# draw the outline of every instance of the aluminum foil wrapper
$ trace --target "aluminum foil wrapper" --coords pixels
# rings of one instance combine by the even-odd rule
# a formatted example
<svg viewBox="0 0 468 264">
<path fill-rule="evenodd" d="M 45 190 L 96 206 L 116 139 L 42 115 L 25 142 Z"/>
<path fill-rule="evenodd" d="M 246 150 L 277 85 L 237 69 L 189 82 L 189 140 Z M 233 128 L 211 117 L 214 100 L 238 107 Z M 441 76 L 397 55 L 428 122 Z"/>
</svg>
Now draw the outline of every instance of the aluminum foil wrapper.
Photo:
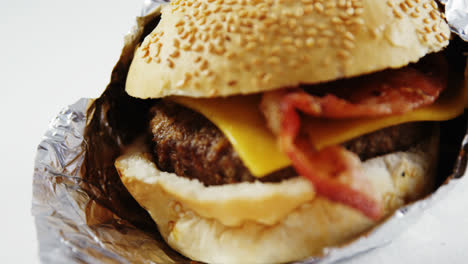
<svg viewBox="0 0 468 264">
<path fill-rule="evenodd" d="M 148 110 L 150 102 L 129 97 L 124 90 L 126 76 L 136 45 L 158 24 L 161 5 L 167 1 L 149 0 L 145 2 L 141 16 L 137 18 L 137 24 L 125 38 L 125 44 L 121 56 L 112 73 L 111 82 L 99 99 L 82 99 L 61 111 L 51 123 L 38 148 L 33 179 L 33 200 L 32 209 L 38 233 L 40 258 L 43 263 L 194 263 L 173 250 L 166 244 L 159 234 L 155 225 L 145 210 L 141 208 L 126 190 L 121 182 L 113 164 L 116 157 L 146 129 L 143 114 Z M 468 135 L 466 135 L 466 118 L 462 117 L 448 123 L 449 128 L 446 136 L 442 133 L 441 157 L 445 158 L 440 169 L 445 175 L 438 180 L 441 186 L 432 194 L 426 198 L 401 208 L 381 224 L 363 236 L 348 244 L 341 247 L 325 249 L 322 257 L 309 259 L 300 263 L 332 263 L 389 243 L 399 234 L 411 225 L 428 208 L 448 193 L 462 180 L 467 180 L 465 174 L 468 156 Z M 455 57 L 461 57 L 462 49 L 454 48 Z M 459 135 L 455 137 L 453 131 L 457 131 Z"/>
<path fill-rule="evenodd" d="M 449 24 L 452 31 L 460 36 L 463 40 L 468 41 L 468 2 L 465 0 L 443 0 L 439 2 L 445 3 L 445 12 L 446 18 Z"/>
</svg>

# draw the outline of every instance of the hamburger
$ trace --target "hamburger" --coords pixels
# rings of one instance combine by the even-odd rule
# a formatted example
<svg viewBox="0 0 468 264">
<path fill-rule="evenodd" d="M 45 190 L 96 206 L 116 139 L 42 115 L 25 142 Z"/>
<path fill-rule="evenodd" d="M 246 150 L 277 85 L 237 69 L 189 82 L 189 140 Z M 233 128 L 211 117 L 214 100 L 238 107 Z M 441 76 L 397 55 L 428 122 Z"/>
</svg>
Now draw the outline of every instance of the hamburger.
<svg viewBox="0 0 468 264">
<path fill-rule="evenodd" d="M 342 245 L 376 225 L 397 208 L 430 193 L 434 186 L 439 137 L 438 122 L 454 118 L 464 110 L 466 89 L 448 86 L 448 66 L 441 51 L 448 45 L 449 29 L 434 1 L 297 1 L 215 0 L 203 1 L 177 0 L 163 7 L 160 22 L 136 50 L 127 77 L 125 89 L 130 96 L 152 101 L 147 120 L 149 125 L 142 144 L 137 144 L 116 160 L 115 165 L 124 185 L 139 204 L 149 212 L 165 241 L 173 248 L 191 259 L 211 263 L 282 263 L 320 255 L 325 247 Z"/>
</svg>

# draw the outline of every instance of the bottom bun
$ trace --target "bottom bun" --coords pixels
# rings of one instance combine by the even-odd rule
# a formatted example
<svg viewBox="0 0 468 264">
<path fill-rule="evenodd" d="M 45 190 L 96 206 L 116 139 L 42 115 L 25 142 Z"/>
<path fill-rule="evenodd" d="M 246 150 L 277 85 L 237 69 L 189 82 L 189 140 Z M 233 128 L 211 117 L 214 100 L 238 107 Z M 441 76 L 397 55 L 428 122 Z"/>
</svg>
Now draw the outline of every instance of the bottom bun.
<svg viewBox="0 0 468 264">
<path fill-rule="evenodd" d="M 197 180 L 192 180 L 158 170 L 147 154 L 139 153 L 131 153 L 120 157 L 116 162 L 116 167 L 125 186 L 143 208 L 148 211 L 158 226 L 160 233 L 170 246 L 191 259 L 211 263 L 280 263 L 303 259 L 307 257 L 320 255 L 325 247 L 341 245 L 349 241 L 377 224 L 353 209 L 315 195 L 314 189 L 305 178 L 298 177 L 277 183 L 241 183 L 206 187 Z M 438 144 L 438 135 L 405 152 L 397 152 L 370 159 L 363 163 L 364 173 L 384 202 L 385 210 L 387 215 L 404 204 L 424 196 L 433 190 L 434 176 Z"/>
</svg>

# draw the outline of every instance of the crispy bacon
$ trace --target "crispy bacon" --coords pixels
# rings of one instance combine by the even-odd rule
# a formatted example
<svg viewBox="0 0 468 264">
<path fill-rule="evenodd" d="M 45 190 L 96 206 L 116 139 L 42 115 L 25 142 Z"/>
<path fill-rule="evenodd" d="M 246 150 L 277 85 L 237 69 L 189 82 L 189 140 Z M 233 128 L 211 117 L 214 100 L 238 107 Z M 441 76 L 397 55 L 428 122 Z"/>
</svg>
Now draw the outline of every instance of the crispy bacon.
<svg viewBox="0 0 468 264">
<path fill-rule="evenodd" d="M 360 211 L 371 219 L 378 220 L 382 215 L 382 206 L 379 200 L 372 191 L 372 187 L 363 176 L 359 158 L 353 153 L 348 151 L 340 146 L 329 146 L 317 152 L 306 140 L 295 140 L 299 132 L 301 125 L 299 114 L 296 111 L 295 101 L 291 100 L 289 96 L 282 101 L 281 108 L 281 112 L 283 116 L 281 125 L 280 142 L 282 148 L 291 160 L 294 167 L 299 174 L 311 181 L 318 194 L 336 202 L 344 204 L 354 208 Z"/>
<path fill-rule="evenodd" d="M 293 101 L 296 108 L 301 111 L 311 116 L 330 118 L 344 118 L 367 117 L 395 114 L 401 114 L 434 102 L 445 88 L 447 81 L 447 67 L 442 63 L 431 63 L 438 66 L 433 68 L 428 73 L 416 68 L 408 67 L 396 70 L 389 70 L 353 79 L 334 82 L 330 84 L 321 85 L 316 89 L 328 91 L 324 96 L 311 95 L 300 89 L 291 90 L 288 96 L 288 100 Z"/>
<path fill-rule="evenodd" d="M 396 70 L 389 70 L 361 77 L 316 86 L 311 89 L 318 94 L 312 95 L 301 89 L 296 89 L 275 91 L 264 94 L 261 107 L 267 117 L 270 128 L 279 135 L 280 145 L 291 160 L 293 165 L 297 172 L 311 181 L 318 194 L 336 202 L 355 208 L 371 219 L 378 220 L 383 214 L 382 204 L 379 197 L 375 194 L 369 181 L 363 176 L 360 159 L 353 153 L 340 146 L 330 146 L 317 151 L 301 133 L 301 117 L 299 111 L 304 114 L 322 118 L 346 118 L 373 117 L 392 114 L 401 114 L 434 102 L 445 88 L 447 80 L 447 66 L 442 57 L 436 55 L 428 58 L 414 66 L 410 66 Z"/>
</svg>

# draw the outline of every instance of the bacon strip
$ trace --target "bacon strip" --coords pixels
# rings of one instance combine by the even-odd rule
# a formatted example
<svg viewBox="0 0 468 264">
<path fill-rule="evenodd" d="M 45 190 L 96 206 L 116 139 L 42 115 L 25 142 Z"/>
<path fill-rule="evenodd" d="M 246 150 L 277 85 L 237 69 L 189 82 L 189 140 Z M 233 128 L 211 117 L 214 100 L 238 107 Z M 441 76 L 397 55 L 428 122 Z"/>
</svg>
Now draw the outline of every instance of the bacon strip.
<svg viewBox="0 0 468 264">
<path fill-rule="evenodd" d="M 359 158 L 353 153 L 348 151 L 340 146 L 332 146 L 316 151 L 307 141 L 295 142 L 295 139 L 299 132 L 301 124 L 299 114 L 295 111 L 296 103 L 292 97 L 287 97 L 282 101 L 281 110 L 283 115 L 281 127 L 280 142 L 282 148 L 291 160 L 294 167 L 298 173 L 312 182 L 318 194 L 327 198 L 333 201 L 347 205 L 360 211 L 371 219 L 378 220 L 382 215 L 382 206 L 378 198 L 373 194 L 371 186 L 366 179 L 362 177 L 362 172 Z"/>
<path fill-rule="evenodd" d="M 407 67 L 396 70 L 388 70 L 368 75 L 362 77 L 339 81 L 314 87 L 314 90 L 323 90 L 327 93 L 323 96 L 318 96 L 309 94 L 302 90 L 298 89 L 292 90 L 288 96 L 293 98 L 296 108 L 311 116 L 330 118 L 345 118 L 370 117 L 393 114 L 401 114 L 426 105 L 432 104 L 439 96 L 441 92 L 445 89 L 447 81 L 447 66 L 445 61 L 441 56 L 433 55 L 417 65 L 420 68 L 412 67 Z"/>
<path fill-rule="evenodd" d="M 426 59 L 415 67 L 407 67 L 397 70 L 389 70 L 353 79 L 339 81 L 328 84 L 315 86 L 313 90 L 320 94 L 321 90 L 326 92 L 323 96 L 310 94 L 300 89 L 284 90 L 265 93 L 262 102 L 262 108 L 273 131 L 279 134 L 280 145 L 291 160 L 293 165 L 297 172 L 311 181 L 319 195 L 323 196 L 333 201 L 347 205 L 358 210 L 371 219 L 378 220 L 383 214 L 382 203 L 373 191 L 370 183 L 363 175 L 360 161 L 358 157 L 341 146 L 330 146 L 318 151 L 301 134 L 301 119 L 298 111 L 308 115 L 323 118 L 346 118 L 373 117 L 392 114 L 400 114 L 434 102 L 445 88 L 447 80 L 447 66 L 442 57 L 436 55 Z"/>
</svg>

